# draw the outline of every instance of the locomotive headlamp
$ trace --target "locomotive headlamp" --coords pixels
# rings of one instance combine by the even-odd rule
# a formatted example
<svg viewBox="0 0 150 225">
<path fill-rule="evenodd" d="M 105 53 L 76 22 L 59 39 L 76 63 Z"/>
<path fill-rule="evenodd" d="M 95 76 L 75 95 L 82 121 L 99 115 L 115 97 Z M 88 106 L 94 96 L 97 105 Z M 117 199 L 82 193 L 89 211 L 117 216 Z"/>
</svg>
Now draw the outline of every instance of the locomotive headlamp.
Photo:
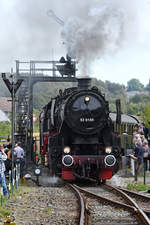
<svg viewBox="0 0 150 225">
<path fill-rule="evenodd" d="M 84 100 L 85 100 L 86 104 L 87 103 L 91 100 L 90 99 L 87 95 Z"/>
<path fill-rule="evenodd" d="M 112 155 L 107 155 L 104 159 L 105 165 L 109 167 L 114 166 L 116 162 L 116 158 Z"/>
<path fill-rule="evenodd" d="M 62 164 L 67 167 L 69 167 L 73 165 L 74 161 L 72 156 L 70 155 L 67 155 L 63 156 L 62 160 Z"/>
<path fill-rule="evenodd" d="M 64 153 L 68 154 L 69 152 L 70 154 L 70 147 L 68 146 L 67 145 L 64 149 Z"/>
<path fill-rule="evenodd" d="M 105 153 L 110 154 L 112 152 L 112 148 L 110 147 L 106 147 L 105 149 Z"/>
</svg>

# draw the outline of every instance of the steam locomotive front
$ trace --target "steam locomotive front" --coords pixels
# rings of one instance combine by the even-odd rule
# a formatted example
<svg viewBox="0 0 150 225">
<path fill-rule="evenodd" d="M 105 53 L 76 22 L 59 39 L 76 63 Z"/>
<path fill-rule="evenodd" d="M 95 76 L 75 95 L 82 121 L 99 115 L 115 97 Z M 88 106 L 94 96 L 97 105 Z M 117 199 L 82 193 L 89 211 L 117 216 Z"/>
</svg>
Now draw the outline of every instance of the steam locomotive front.
<svg viewBox="0 0 150 225">
<path fill-rule="evenodd" d="M 64 113 L 64 117 L 67 124 L 71 129 L 80 134 L 84 135 L 90 135 L 96 133 L 96 132 L 104 127 L 109 115 L 108 104 L 104 97 L 98 90 L 90 89 L 89 88 L 90 78 L 85 78 L 83 79 L 79 79 L 78 82 L 78 90 L 75 94 L 71 95 L 67 102 L 65 106 Z"/>
<path fill-rule="evenodd" d="M 112 147 L 112 132 L 110 123 L 108 103 L 105 98 L 97 88 L 90 88 L 90 78 L 85 78 L 78 80 L 78 89 L 73 93 L 69 97 L 65 103 L 63 110 L 63 117 L 65 122 L 69 128 L 69 132 L 63 132 L 63 135 L 67 134 L 67 144 L 64 148 L 64 153 L 62 159 L 62 163 L 64 167 L 62 169 L 62 179 L 73 179 L 72 173 L 77 175 L 75 176 L 86 177 L 96 177 L 99 179 L 103 180 L 111 177 L 113 168 L 116 162 L 116 158 L 112 153 L 111 145 Z"/>
</svg>

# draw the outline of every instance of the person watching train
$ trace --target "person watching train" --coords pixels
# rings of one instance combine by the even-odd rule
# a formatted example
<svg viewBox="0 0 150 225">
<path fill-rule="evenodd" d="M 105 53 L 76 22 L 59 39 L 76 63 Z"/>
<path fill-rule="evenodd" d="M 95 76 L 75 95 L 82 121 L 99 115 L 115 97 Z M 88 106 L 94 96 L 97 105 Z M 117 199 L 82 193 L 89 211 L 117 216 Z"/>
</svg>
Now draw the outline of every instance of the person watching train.
<svg viewBox="0 0 150 225">
<path fill-rule="evenodd" d="M 6 171 L 5 172 L 5 176 L 8 177 L 9 175 L 9 171 L 11 170 L 12 166 L 12 161 L 11 152 L 12 144 L 8 144 L 7 147 L 7 160 L 5 162 Z"/>
<path fill-rule="evenodd" d="M 147 133 L 147 137 L 149 148 L 150 146 L 150 121 L 148 122 Z"/>
<path fill-rule="evenodd" d="M 134 132 L 133 135 L 133 148 L 136 146 L 137 142 L 137 140 L 141 137 L 139 136 L 141 135 L 136 132 Z"/>
<path fill-rule="evenodd" d="M 20 177 L 24 176 L 23 175 L 24 160 L 24 149 L 21 147 L 22 143 L 20 142 L 18 142 L 16 148 L 15 146 L 14 151 L 16 155 L 16 164 L 20 166 Z"/>
<path fill-rule="evenodd" d="M 144 143 L 146 140 L 146 139 L 144 135 L 144 133 L 141 133 L 140 137 L 142 142 L 142 145 L 144 145 Z"/>
<path fill-rule="evenodd" d="M 143 143 L 144 151 L 143 157 L 144 167 L 147 172 L 148 168 L 150 172 L 150 149 L 148 145 L 148 141 L 145 139 Z M 149 160 L 149 164 L 148 162 Z M 148 167 L 149 165 L 149 169 Z"/>
<path fill-rule="evenodd" d="M 135 148 L 134 149 L 135 165 L 135 181 L 137 181 L 137 177 L 140 172 L 141 172 L 143 161 L 143 155 L 145 150 L 142 144 L 141 138 L 138 138 L 136 144 Z"/>
<path fill-rule="evenodd" d="M 0 182 L 3 188 L 3 190 L 4 196 L 8 196 L 8 192 L 6 184 L 5 175 L 5 173 L 4 173 L 6 169 L 5 167 L 5 163 L 4 162 L 6 161 L 7 157 L 6 153 L 4 151 L 3 146 L 4 145 L 0 144 Z"/>
</svg>

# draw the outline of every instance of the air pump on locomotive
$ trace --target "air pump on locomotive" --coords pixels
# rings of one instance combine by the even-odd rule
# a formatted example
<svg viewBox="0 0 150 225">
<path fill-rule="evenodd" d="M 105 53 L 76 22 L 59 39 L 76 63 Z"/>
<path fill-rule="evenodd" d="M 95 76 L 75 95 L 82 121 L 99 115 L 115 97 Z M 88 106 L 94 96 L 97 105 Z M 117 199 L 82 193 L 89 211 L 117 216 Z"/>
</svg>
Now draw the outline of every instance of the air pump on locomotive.
<svg viewBox="0 0 150 225">
<path fill-rule="evenodd" d="M 113 131 L 113 125 L 109 113 L 109 105 L 105 98 L 105 97 L 97 87 L 91 87 L 91 78 L 80 78 L 78 81 L 78 87 L 68 88 L 63 91 L 61 89 L 58 96 L 51 99 L 49 103 L 44 107 L 40 117 L 41 149 L 41 153 L 45 163 L 49 168 L 51 174 L 59 176 L 65 180 L 74 180 L 77 178 L 93 178 L 102 181 L 111 178 L 113 174 L 117 172 L 119 163 L 120 149 L 116 144 L 116 138 Z"/>
</svg>

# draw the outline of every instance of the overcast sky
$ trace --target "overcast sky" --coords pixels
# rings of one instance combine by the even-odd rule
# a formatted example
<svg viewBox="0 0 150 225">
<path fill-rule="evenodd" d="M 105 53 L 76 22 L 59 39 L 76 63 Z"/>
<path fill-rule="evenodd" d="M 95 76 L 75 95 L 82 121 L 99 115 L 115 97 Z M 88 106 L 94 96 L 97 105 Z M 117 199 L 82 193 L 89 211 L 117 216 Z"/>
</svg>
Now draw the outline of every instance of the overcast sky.
<svg viewBox="0 0 150 225">
<path fill-rule="evenodd" d="M 148 84 L 150 77 L 150 0 L 91 0 L 41 0 L 0 0 L 0 22 L 1 32 L 0 39 L 0 71 L 5 72 L 10 71 L 12 66 L 15 71 L 15 60 L 25 61 L 28 60 L 57 60 L 68 52 L 74 56 L 75 53 L 79 61 L 79 75 L 89 75 L 105 81 L 106 80 L 126 85 L 127 81 L 133 78 L 137 78 L 144 84 Z M 53 10 L 58 17 L 64 21 L 64 27 L 57 23 L 54 19 L 47 16 L 47 10 Z"/>
</svg>

